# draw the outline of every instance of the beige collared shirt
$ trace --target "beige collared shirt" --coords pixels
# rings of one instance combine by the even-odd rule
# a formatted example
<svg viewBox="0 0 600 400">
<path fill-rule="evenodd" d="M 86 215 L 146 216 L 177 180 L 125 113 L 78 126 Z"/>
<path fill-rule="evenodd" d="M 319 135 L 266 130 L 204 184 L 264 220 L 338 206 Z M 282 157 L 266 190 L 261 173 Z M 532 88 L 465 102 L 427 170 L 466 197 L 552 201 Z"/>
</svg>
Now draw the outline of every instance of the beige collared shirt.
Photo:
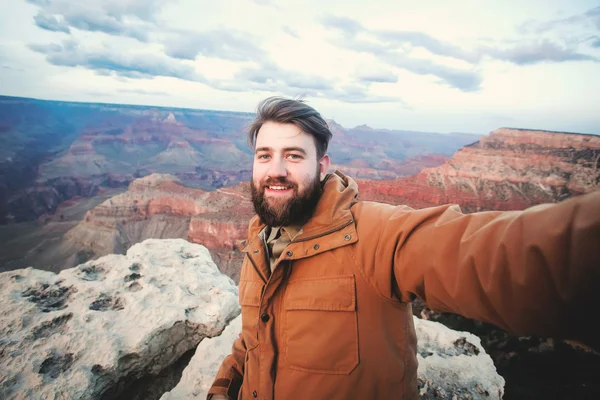
<svg viewBox="0 0 600 400">
<path fill-rule="evenodd" d="M 297 236 L 302 232 L 302 226 L 286 226 L 284 227 L 272 227 L 266 241 L 269 250 L 271 271 L 273 271 L 275 263 L 284 250 L 294 239 Z"/>
</svg>

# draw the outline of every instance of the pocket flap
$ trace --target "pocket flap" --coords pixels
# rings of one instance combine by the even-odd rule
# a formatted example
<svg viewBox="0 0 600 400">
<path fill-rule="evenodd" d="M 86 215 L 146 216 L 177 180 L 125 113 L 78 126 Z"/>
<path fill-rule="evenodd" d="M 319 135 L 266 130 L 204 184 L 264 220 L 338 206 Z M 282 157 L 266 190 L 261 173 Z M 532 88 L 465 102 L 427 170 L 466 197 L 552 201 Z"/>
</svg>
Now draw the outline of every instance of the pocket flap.
<svg viewBox="0 0 600 400">
<path fill-rule="evenodd" d="M 325 277 L 310 279 L 304 279 L 292 281 L 288 283 L 285 305 L 285 310 L 312 310 L 335 311 L 354 311 L 356 307 L 354 275 L 345 276 Z"/>
<path fill-rule="evenodd" d="M 240 281 L 239 290 L 239 301 L 241 306 L 250 306 L 259 307 L 263 284 L 261 282 L 247 281 Z"/>
</svg>

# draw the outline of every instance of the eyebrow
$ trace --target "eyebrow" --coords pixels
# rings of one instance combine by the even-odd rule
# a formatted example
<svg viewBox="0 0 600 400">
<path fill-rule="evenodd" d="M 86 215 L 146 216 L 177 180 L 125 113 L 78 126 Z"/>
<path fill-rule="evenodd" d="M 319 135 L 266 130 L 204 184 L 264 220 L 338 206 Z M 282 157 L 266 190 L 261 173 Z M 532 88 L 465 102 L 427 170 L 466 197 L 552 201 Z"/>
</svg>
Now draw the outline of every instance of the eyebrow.
<svg viewBox="0 0 600 400">
<path fill-rule="evenodd" d="M 303 148 L 299 147 L 285 147 L 287 148 L 283 148 L 283 150 L 284 152 L 295 151 L 302 153 L 305 155 L 307 155 L 307 153 Z M 273 151 L 273 149 L 269 147 L 260 147 L 255 149 L 255 153 L 258 152 L 262 151 L 271 152 Z"/>
</svg>

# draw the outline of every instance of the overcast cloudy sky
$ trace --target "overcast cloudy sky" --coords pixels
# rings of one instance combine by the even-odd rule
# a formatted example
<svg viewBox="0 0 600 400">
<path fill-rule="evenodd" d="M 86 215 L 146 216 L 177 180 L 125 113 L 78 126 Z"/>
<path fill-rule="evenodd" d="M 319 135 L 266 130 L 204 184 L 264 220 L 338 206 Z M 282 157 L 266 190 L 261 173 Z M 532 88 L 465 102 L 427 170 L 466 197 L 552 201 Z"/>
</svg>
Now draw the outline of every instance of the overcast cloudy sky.
<svg viewBox="0 0 600 400">
<path fill-rule="evenodd" d="M 0 94 L 48 99 L 139 104 L 246 111 L 254 111 L 257 101 L 274 94 L 291 96 L 302 94 L 327 118 L 332 118 L 348 127 L 363 124 L 384 128 L 485 133 L 502 126 L 600 133 L 600 0 L 506 0 L 502 1 L 456 0 L 405 1 L 305 0 L 278 1 L 272 0 L 76 0 L 0 0 Z"/>
</svg>

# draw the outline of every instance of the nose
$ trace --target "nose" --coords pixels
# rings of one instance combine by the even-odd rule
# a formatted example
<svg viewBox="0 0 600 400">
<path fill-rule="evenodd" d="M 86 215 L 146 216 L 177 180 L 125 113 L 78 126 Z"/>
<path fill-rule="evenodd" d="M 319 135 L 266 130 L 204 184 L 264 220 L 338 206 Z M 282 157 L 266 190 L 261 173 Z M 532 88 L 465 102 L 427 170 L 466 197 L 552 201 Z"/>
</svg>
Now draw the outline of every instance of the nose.
<svg viewBox="0 0 600 400">
<path fill-rule="evenodd" d="M 272 160 L 269 164 L 268 175 L 269 177 L 274 178 L 287 177 L 287 167 L 285 161 L 285 160 L 276 157 L 272 159 Z"/>
</svg>

